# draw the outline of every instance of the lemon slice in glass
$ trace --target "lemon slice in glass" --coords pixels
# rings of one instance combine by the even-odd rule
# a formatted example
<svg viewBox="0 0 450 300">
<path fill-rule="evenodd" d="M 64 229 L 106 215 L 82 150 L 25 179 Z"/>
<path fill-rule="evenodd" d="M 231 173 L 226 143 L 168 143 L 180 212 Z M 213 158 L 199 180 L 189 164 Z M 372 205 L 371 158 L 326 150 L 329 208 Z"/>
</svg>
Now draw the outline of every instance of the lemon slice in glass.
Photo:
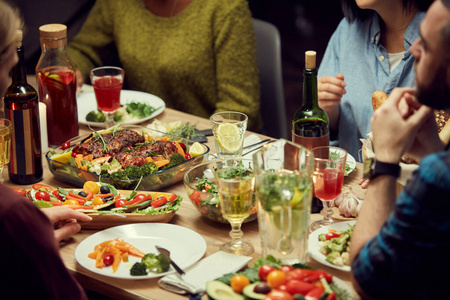
<svg viewBox="0 0 450 300">
<path fill-rule="evenodd" d="M 237 125 L 230 123 L 223 123 L 218 126 L 217 131 L 217 140 L 221 148 L 228 152 L 235 152 L 239 150 L 241 146 L 242 142 L 239 128 Z"/>
<path fill-rule="evenodd" d="M 60 162 L 65 164 L 69 163 L 70 159 L 72 155 L 72 152 L 71 151 L 61 154 L 56 154 L 52 156 L 51 157 L 52 160 Z"/>
<path fill-rule="evenodd" d="M 190 153 L 191 157 L 195 157 L 204 153 L 204 149 L 202 145 L 198 142 L 194 142 L 190 148 L 189 151 L 189 155 Z"/>
</svg>

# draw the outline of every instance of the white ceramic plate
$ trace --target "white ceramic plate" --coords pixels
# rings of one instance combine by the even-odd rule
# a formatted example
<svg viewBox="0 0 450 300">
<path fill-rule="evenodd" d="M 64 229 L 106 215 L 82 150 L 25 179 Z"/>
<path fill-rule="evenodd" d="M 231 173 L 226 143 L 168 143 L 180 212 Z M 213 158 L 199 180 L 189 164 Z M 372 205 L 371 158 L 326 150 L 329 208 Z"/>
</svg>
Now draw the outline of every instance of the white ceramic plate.
<svg viewBox="0 0 450 300">
<path fill-rule="evenodd" d="M 346 165 L 349 167 L 349 170 L 347 174 L 347 175 L 351 173 L 351 172 L 355 170 L 356 166 L 356 161 L 354 157 L 352 155 L 348 154 L 347 155 Z"/>
<path fill-rule="evenodd" d="M 145 118 L 133 120 L 119 123 L 121 124 L 137 124 L 148 120 L 157 116 L 163 112 L 165 108 L 165 102 L 157 96 L 147 93 L 138 91 L 126 90 L 121 90 L 121 96 L 120 101 L 122 105 L 124 105 L 130 102 L 141 102 L 151 106 L 158 109 L 152 114 Z M 105 127 L 104 123 L 94 122 L 90 122 L 86 121 L 86 115 L 90 112 L 97 109 L 97 105 L 94 91 L 93 92 L 81 93 L 77 98 L 78 116 L 78 120 L 80 124 L 98 127 Z"/>
<path fill-rule="evenodd" d="M 325 255 L 320 252 L 318 244 L 318 238 L 320 234 L 328 233 L 328 229 L 333 229 L 343 231 L 347 230 L 349 227 L 349 225 L 354 225 L 357 221 L 343 221 L 345 222 L 340 222 L 329 225 L 316 230 L 311 233 L 308 238 L 308 252 L 311 256 L 313 258 L 317 261 L 329 267 L 345 271 L 350 271 L 352 267 L 348 266 L 337 266 L 330 263 L 325 260 Z"/>
<path fill-rule="evenodd" d="M 165 248 L 170 251 L 171 258 L 181 269 L 185 269 L 200 260 L 206 252 L 206 243 L 203 237 L 199 234 L 187 228 L 171 224 L 159 223 L 140 223 L 117 226 L 96 233 L 83 240 L 77 247 L 75 253 L 75 257 L 78 263 L 87 269 L 95 273 L 111 277 L 125 279 L 143 279 L 154 278 L 163 276 L 176 272 L 171 265 L 168 272 L 162 273 L 155 273 L 149 272 L 148 276 L 130 276 L 130 269 L 135 262 L 140 262 L 142 259 L 129 255 L 129 262 L 121 262 L 117 271 L 114 274 L 111 267 L 95 268 L 95 260 L 88 257 L 88 254 L 94 251 L 94 247 L 102 242 L 115 239 L 119 237 L 145 253 L 160 253 L 156 250 L 155 245 Z"/>
</svg>

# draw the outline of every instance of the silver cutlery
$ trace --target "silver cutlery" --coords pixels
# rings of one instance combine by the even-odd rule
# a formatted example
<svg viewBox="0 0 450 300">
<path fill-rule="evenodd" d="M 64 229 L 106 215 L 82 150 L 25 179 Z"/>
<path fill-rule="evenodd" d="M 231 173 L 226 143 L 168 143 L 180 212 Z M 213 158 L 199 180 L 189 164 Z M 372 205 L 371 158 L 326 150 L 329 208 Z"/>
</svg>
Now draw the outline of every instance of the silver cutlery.
<svg viewBox="0 0 450 300">
<path fill-rule="evenodd" d="M 259 142 L 243 147 L 243 149 L 251 148 L 252 147 L 260 144 L 273 142 L 275 140 L 270 139 L 266 139 L 264 140 L 263 140 Z"/>
<path fill-rule="evenodd" d="M 171 260 L 170 255 L 170 251 L 166 249 L 159 246 L 155 245 L 155 247 L 159 252 L 167 257 L 172 265 L 179 274 L 182 275 L 186 273 L 176 264 L 176 263 Z"/>
</svg>

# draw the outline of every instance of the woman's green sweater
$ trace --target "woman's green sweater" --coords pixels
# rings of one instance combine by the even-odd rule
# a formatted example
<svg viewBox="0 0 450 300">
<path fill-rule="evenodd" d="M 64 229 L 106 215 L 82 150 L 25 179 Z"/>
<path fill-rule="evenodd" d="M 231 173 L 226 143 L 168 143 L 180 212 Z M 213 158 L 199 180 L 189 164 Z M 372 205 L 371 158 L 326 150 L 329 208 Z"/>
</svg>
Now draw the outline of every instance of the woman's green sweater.
<svg viewBox="0 0 450 300">
<path fill-rule="evenodd" d="M 124 68 L 127 88 L 151 93 L 163 99 L 168 107 L 207 118 L 216 111 L 234 110 L 246 113 L 249 118 L 249 130 L 259 130 L 261 125 L 258 72 L 255 41 L 251 14 L 246 0 L 195 0 L 182 12 L 176 16 L 168 18 L 156 16 L 146 9 L 141 0 L 97 0 L 81 30 L 69 45 L 68 52 L 72 61 L 82 72 L 86 79 L 90 70 L 95 67 L 111 64 L 111 60 L 117 55 L 119 65 Z"/>
</svg>

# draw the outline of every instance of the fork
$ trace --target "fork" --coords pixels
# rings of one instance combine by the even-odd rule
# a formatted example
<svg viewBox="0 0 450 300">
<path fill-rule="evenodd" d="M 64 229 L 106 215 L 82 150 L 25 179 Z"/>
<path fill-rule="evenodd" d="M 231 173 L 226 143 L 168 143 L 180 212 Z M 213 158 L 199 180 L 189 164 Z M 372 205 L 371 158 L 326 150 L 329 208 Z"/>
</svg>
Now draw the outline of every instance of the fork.
<svg viewBox="0 0 450 300">
<path fill-rule="evenodd" d="M 155 245 L 155 247 L 158 251 L 169 259 L 169 261 L 178 273 L 181 275 L 185 274 L 185 273 L 176 263 L 171 260 L 170 255 L 170 251 L 166 249 L 159 246 Z"/>
</svg>

